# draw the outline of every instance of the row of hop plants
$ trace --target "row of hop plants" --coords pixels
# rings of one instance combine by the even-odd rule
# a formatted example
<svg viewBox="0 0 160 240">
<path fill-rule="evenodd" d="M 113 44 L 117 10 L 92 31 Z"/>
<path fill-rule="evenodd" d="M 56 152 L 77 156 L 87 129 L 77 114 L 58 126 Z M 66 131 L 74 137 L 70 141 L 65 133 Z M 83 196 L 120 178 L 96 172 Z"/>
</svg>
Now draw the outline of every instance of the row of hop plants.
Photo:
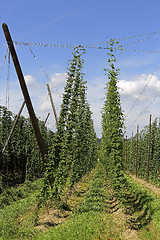
<svg viewBox="0 0 160 240">
<path fill-rule="evenodd" d="M 122 108 L 121 110 L 120 96 L 117 85 L 119 72 L 119 69 L 115 67 L 116 58 L 114 53 L 115 49 L 115 45 L 120 44 L 113 39 L 108 43 L 109 47 L 108 60 L 109 68 L 104 69 L 108 78 L 108 81 L 106 85 L 106 92 L 105 101 L 104 105 L 102 109 L 102 136 L 101 145 L 99 153 L 99 157 L 105 167 L 106 171 L 108 177 L 112 183 L 114 188 L 117 189 L 121 187 L 121 183 L 123 186 L 124 176 L 123 151 L 123 134 L 124 118 Z"/>
<path fill-rule="evenodd" d="M 119 70 L 115 66 L 116 59 L 115 56 L 115 44 L 119 43 L 112 39 L 109 43 L 109 56 L 108 61 L 109 65 L 109 69 L 105 69 L 106 73 L 108 77 L 108 82 L 106 85 L 106 97 L 103 109 L 102 110 L 102 138 L 101 145 L 99 153 L 99 157 L 102 162 L 104 166 L 106 171 L 107 177 L 110 181 L 112 186 L 116 193 L 118 198 L 123 206 L 126 210 L 126 214 L 129 214 L 129 220 L 130 227 L 137 229 L 149 221 L 151 216 L 150 207 L 149 203 L 151 199 L 147 196 L 146 192 L 136 186 L 125 173 L 125 164 L 123 152 L 123 148 L 124 136 L 123 132 L 124 120 L 123 112 L 121 106 L 120 100 L 120 96 L 117 85 L 118 80 Z M 127 209 L 132 209 L 132 212 L 128 212 Z M 118 48 L 120 48 L 119 44 Z"/>
<path fill-rule="evenodd" d="M 16 182 L 22 182 L 26 180 L 34 180 L 35 178 L 44 177 L 44 186 L 43 190 L 44 194 L 48 194 L 49 188 L 52 195 L 60 193 L 66 183 L 71 187 L 86 173 L 90 171 L 95 165 L 97 161 L 97 150 L 98 146 L 91 113 L 90 106 L 87 100 L 86 95 L 87 88 L 86 83 L 83 79 L 84 75 L 82 71 L 84 62 L 82 55 L 86 51 L 80 46 L 74 49 L 72 58 L 67 69 L 68 75 L 64 91 L 60 114 L 58 119 L 57 130 L 55 134 L 47 129 L 42 121 L 39 121 L 40 129 L 43 140 L 45 144 L 46 162 L 45 168 L 43 168 L 43 163 L 30 120 L 23 117 L 20 117 L 17 124 L 11 139 L 0 163 L 0 167 L 2 182 L 6 182 L 11 180 Z M 4 107 L 0 107 L 0 149 L 2 149 L 12 127 L 15 117 L 13 113 L 9 111 Z"/>
<path fill-rule="evenodd" d="M 127 155 L 126 170 L 134 175 L 136 171 L 136 150 L 137 152 L 137 176 L 141 178 L 146 179 L 147 177 L 148 155 L 149 135 L 149 126 L 146 126 L 138 135 L 138 148 L 137 145 L 137 134 L 133 137 L 130 138 L 127 142 Z M 149 180 L 154 183 L 160 186 L 160 119 L 156 118 L 153 122 L 151 126 L 150 150 L 149 153 Z M 124 155 L 126 151 L 126 143 L 124 149 Z"/>
<path fill-rule="evenodd" d="M 42 176 L 43 172 L 43 164 L 42 160 L 37 143 L 33 130 L 31 122 L 29 118 L 25 118 L 21 116 L 18 121 L 15 129 L 7 147 L 0 162 L 0 170 L 2 186 L 4 184 L 13 185 L 17 183 L 21 183 L 27 180 L 33 180 Z M 0 106 L 0 149 L 2 149 L 7 139 L 16 117 L 17 116 L 10 111 L 8 111 L 6 107 Z M 40 128 L 43 140 L 44 140 L 46 150 L 48 150 L 54 136 L 54 133 L 47 129 L 42 121 L 39 121 Z"/>
<path fill-rule="evenodd" d="M 46 163 L 47 161 L 46 167 L 44 183 L 44 187 L 41 195 L 48 196 L 46 197 L 56 195 L 61 193 L 64 186 L 72 187 L 84 174 L 90 171 L 95 167 L 98 158 L 97 154 L 97 150 L 98 146 L 91 113 L 90 106 L 87 100 L 86 95 L 87 88 L 86 87 L 86 83 L 84 80 L 84 74 L 82 70 L 83 68 L 84 61 L 81 56 L 86 52 L 81 46 L 77 46 L 72 53 L 73 57 L 69 62 L 69 65 L 67 69 L 67 78 L 66 85 L 64 89 L 63 99 L 60 113 L 57 125 L 57 131 L 55 135 L 53 148 L 47 158 Z"/>
</svg>

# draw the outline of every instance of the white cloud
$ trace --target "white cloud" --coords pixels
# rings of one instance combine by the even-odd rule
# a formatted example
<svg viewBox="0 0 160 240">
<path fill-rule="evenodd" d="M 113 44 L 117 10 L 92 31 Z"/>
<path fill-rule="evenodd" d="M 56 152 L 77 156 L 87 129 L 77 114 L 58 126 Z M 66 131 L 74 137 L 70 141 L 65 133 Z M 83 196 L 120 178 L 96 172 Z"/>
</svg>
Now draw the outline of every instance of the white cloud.
<svg viewBox="0 0 160 240">
<path fill-rule="evenodd" d="M 39 84 L 38 83 L 35 78 L 31 75 L 26 75 L 24 76 L 27 86 L 31 87 L 35 87 Z"/>
<path fill-rule="evenodd" d="M 67 74 L 68 73 L 55 73 L 51 75 L 51 80 L 50 81 L 52 85 L 53 83 L 53 86 L 58 87 L 64 86 L 65 82 L 66 82 Z"/>
<path fill-rule="evenodd" d="M 140 100 L 149 99 L 159 93 L 160 93 L 160 81 L 157 77 L 157 76 L 149 74 L 141 74 L 131 81 L 121 80 L 118 83 L 119 90 L 122 97 L 126 97 L 125 96 L 132 98 L 130 99 L 137 99 L 140 95 Z"/>
<path fill-rule="evenodd" d="M 125 80 L 120 80 L 118 83 L 119 91 L 121 95 L 130 95 L 132 97 L 136 97 L 138 89 L 139 89 L 138 82 L 129 82 Z"/>
<path fill-rule="evenodd" d="M 139 118 L 139 116 L 158 94 L 160 94 L 160 81 L 157 76 L 149 74 L 142 74 L 135 77 L 129 81 L 124 80 L 120 80 L 118 83 L 119 93 L 120 91 L 122 110 L 124 111 L 124 115 L 130 115 L 126 118 L 125 125 L 127 125 L 127 135 L 131 137 L 132 131 L 136 133 L 136 126 L 139 122 L 141 129 L 148 123 L 149 119 L 149 113 L 152 113 L 155 117 L 158 112 L 158 108 L 157 107 L 156 102 L 149 107 Z M 89 101 L 91 108 L 92 113 L 93 111 L 93 118 L 96 131 L 98 136 L 101 136 L 101 110 L 103 106 L 105 99 L 105 94 L 106 90 L 104 88 L 107 81 L 106 77 L 101 76 L 101 77 L 90 80 L 87 84 L 88 86 L 88 95 L 87 97 Z M 135 105 L 131 111 L 130 110 L 134 103 Z M 137 102 L 136 99 L 138 98 L 140 99 Z M 143 92 L 143 94 L 140 93 Z"/>
<path fill-rule="evenodd" d="M 119 93 L 120 91 L 122 110 L 124 111 L 124 115 L 130 115 L 125 119 L 125 124 L 127 127 L 127 134 L 129 138 L 132 133 L 136 134 L 136 128 L 139 123 L 141 131 L 149 122 L 149 114 L 152 113 L 152 120 L 159 115 L 159 105 L 160 97 L 157 96 L 160 95 L 160 79 L 156 75 L 146 74 L 142 74 L 133 78 L 129 81 L 123 80 L 118 81 Z M 94 124 L 98 137 L 102 136 L 101 135 L 101 110 L 103 106 L 105 99 L 105 95 L 106 91 L 105 89 L 105 84 L 107 80 L 105 76 L 101 76 L 101 77 L 90 80 L 87 84 L 88 88 L 88 93 L 87 97 L 89 101 L 93 115 Z M 130 110 L 134 103 L 135 104 L 131 111 Z M 136 101 L 137 97 L 140 100 Z M 146 109 L 145 113 L 143 111 Z"/>
<path fill-rule="evenodd" d="M 135 77 L 129 81 L 124 80 L 120 80 L 118 84 L 120 91 L 122 107 L 125 115 L 130 115 L 126 119 L 125 124 L 128 125 L 127 129 L 127 133 L 128 137 L 131 136 L 132 131 L 136 134 L 136 126 L 139 122 L 141 131 L 145 125 L 149 123 L 149 113 L 152 113 L 154 119 L 159 113 L 159 107 L 160 103 L 157 101 L 160 101 L 158 97 L 156 99 L 140 118 L 137 117 L 153 100 L 160 92 L 160 81 L 157 76 L 149 74 L 142 74 Z M 29 89 L 30 94 L 35 112 L 37 116 L 44 120 L 49 112 L 51 113 L 47 125 L 50 128 L 55 131 L 56 129 L 55 125 L 55 121 L 50 101 L 47 90 L 46 85 L 38 83 L 37 79 L 30 75 L 26 75 L 25 77 L 27 85 Z M 87 98 L 89 102 L 93 116 L 94 124 L 97 135 L 99 138 L 101 135 L 101 110 L 103 106 L 104 102 L 105 94 L 105 83 L 108 81 L 106 76 L 100 76 L 93 79 L 84 79 L 88 80 L 87 87 Z M 59 115 L 60 109 L 62 101 L 62 96 L 67 76 L 67 73 L 54 73 L 51 77 L 50 87 L 58 117 Z M 10 110 L 17 113 L 23 101 L 23 95 L 20 88 L 18 80 L 17 82 L 14 82 L 14 88 L 12 83 L 11 85 L 10 92 Z M 5 105 L 5 87 L 2 85 L 3 88 L 0 87 L 0 94 L 1 98 L 0 104 Z M 145 90 L 130 112 L 130 109 L 135 101 L 141 93 L 145 87 Z M 26 107 L 22 114 L 27 113 Z M 147 87 L 146 86 L 149 81 L 149 83 Z M 57 87 L 53 87 L 54 84 Z"/>
<path fill-rule="evenodd" d="M 144 127 L 144 126 L 148 125 L 149 120 L 149 116 L 150 112 L 152 115 L 152 119 L 155 119 L 159 114 L 160 82 L 160 81 L 156 75 L 146 74 L 142 74 L 138 76 L 137 76 L 130 81 L 120 80 L 118 84 L 118 86 L 120 89 L 121 100 L 122 108 L 124 111 L 125 116 L 127 115 L 125 123 L 127 127 L 127 135 L 131 137 L 132 131 L 136 134 L 136 130 L 137 124 L 140 124 L 140 129 L 141 131 Z"/>
<path fill-rule="evenodd" d="M 51 105 L 49 101 L 47 99 L 46 101 L 41 103 L 41 104 L 38 108 L 38 109 L 40 112 L 44 112 L 51 111 Z"/>
</svg>

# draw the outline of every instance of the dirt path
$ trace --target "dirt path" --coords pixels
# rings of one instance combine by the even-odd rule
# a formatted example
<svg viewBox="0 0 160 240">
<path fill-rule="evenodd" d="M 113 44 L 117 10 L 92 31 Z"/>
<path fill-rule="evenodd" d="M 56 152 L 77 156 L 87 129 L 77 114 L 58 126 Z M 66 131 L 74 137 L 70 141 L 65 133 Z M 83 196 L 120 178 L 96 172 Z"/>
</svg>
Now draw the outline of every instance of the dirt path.
<svg viewBox="0 0 160 240">
<path fill-rule="evenodd" d="M 138 184 L 139 183 L 145 187 L 149 189 L 156 194 L 160 196 L 160 188 L 159 188 L 155 186 L 150 183 L 146 182 L 146 181 L 136 177 L 135 175 L 130 175 L 134 181 L 135 180 Z"/>
<path fill-rule="evenodd" d="M 62 202 L 67 203 L 70 209 L 70 211 L 69 211 L 62 209 L 57 209 L 57 207 L 53 202 L 50 207 L 45 209 L 45 213 L 44 211 L 43 214 L 39 215 L 38 220 L 37 226 L 35 228 L 38 230 L 46 231 L 49 227 L 53 227 L 56 226 L 69 219 L 73 212 L 77 207 L 83 200 L 88 190 L 92 180 L 96 172 L 96 169 L 93 170 L 93 171 L 88 174 L 85 175 L 79 182 L 75 184 L 72 190 L 70 190 L 67 188 L 63 195 L 61 197 Z"/>
<path fill-rule="evenodd" d="M 120 239 L 125 240 L 140 240 L 138 236 L 137 231 L 132 229 L 128 226 L 127 221 L 128 217 L 127 216 L 124 212 L 124 210 L 120 205 L 118 200 L 117 199 L 115 191 L 112 188 L 109 182 L 110 181 L 106 181 L 105 187 L 106 199 L 104 203 L 105 209 L 105 210 L 113 219 L 114 226 L 112 227 L 115 228 L 120 234 Z"/>
<path fill-rule="evenodd" d="M 120 238 L 124 240 L 140 240 L 137 234 L 137 231 L 129 228 L 126 223 L 127 217 L 124 213 L 123 209 L 121 207 L 118 211 L 113 213 L 113 220 L 115 224 L 120 228 L 118 229 L 123 229 L 122 234 L 121 232 Z"/>
</svg>

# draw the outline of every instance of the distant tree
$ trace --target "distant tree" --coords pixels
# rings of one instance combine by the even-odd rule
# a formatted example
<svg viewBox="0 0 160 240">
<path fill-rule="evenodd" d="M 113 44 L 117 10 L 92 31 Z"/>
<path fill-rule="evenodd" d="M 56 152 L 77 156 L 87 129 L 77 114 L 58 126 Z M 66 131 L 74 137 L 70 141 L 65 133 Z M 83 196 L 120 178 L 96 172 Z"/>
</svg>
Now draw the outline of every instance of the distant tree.
<svg viewBox="0 0 160 240">
<path fill-rule="evenodd" d="M 43 171 L 43 163 L 37 143 L 33 129 L 30 119 L 27 119 L 22 116 L 18 120 L 15 128 L 11 138 L 6 148 L 2 158 L 0 162 L 0 173 L 2 176 L 2 181 L 6 184 L 10 184 L 21 183 L 26 180 L 33 180 L 37 178 L 42 177 Z M 2 150 L 7 139 L 14 122 L 16 118 L 16 115 L 9 111 L 4 107 L 0 106 L 0 149 Z M 45 122 L 39 121 L 40 129 L 42 137 L 45 143 L 46 151 L 50 148 L 51 142 L 50 138 L 54 135 L 50 130 L 49 133 L 47 129 L 44 125 Z"/>
</svg>

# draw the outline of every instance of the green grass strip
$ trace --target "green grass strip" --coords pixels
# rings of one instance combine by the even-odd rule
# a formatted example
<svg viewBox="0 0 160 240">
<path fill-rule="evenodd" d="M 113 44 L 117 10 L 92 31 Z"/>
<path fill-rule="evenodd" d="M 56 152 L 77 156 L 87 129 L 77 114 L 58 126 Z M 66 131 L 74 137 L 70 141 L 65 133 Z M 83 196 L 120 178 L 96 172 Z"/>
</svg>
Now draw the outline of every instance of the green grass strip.
<svg viewBox="0 0 160 240">
<path fill-rule="evenodd" d="M 96 239 L 96 235 L 98 240 L 99 233 L 104 231 L 104 223 L 102 220 L 101 216 L 98 212 L 94 212 L 90 211 L 91 212 L 85 212 L 81 214 L 78 214 L 74 216 L 70 219 L 59 226 L 56 227 L 51 230 L 47 231 L 45 234 L 39 235 L 38 235 L 36 239 L 41 239 L 41 240 L 45 239 L 66 240 L 81 240 L 85 239 L 86 240 L 90 240 L 94 235 L 94 239 Z"/>
<path fill-rule="evenodd" d="M 98 164 L 97 171 L 93 179 L 89 190 L 84 199 L 84 200 L 75 213 L 69 220 L 50 230 L 42 234 L 39 234 L 36 239 L 41 239 L 46 240 L 44 239 L 61 240 L 88 240 L 95 239 L 93 240 L 103 239 L 110 235 L 110 228 L 106 227 L 106 218 L 104 218 L 103 208 L 104 196 L 104 169 L 100 162 Z M 116 239 L 119 239 L 118 233 L 114 232 Z"/>
<path fill-rule="evenodd" d="M 132 191 L 136 190 L 135 191 L 135 194 L 137 190 L 141 193 L 142 193 L 144 199 L 146 199 L 148 198 L 149 200 L 147 204 L 151 213 L 151 220 L 149 224 L 142 226 L 142 228 L 138 231 L 138 235 L 140 239 L 151 240 L 159 240 L 160 238 L 160 197 L 154 193 L 150 190 L 144 187 L 140 184 L 134 181 L 131 177 L 127 176 L 127 179 L 132 187 Z"/>
<path fill-rule="evenodd" d="M 40 190 L 40 189 L 42 185 L 42 179 L 39 179 L 33 182 L 26 181 L 23 185 L 16 187 L 8 187 L 2 190 L 4 191 L 0 194 L 0 209 L 4 208 L 4 207 L 12 204 L 16 201 L 17 201 L 21 199 L 27 198 L 30 194 L 35 192 L 36 190 Z"/>
<path fill-rule="evenodd" d="M 36 203 L 38 194 L 42 184 L 42 183 L 41 179 L 35 183 L 33 183 L 33 188 L 32 192 L 30 188 L 27 189 L 25 185 L 26 192 L 27 191 L 29 191 L 24 194 L 28 196 L 28 197 L 13 202 L 11 201 L 12 204 L 8 206 L 4 206 L 3 209 L 0 209 L 0 239 L 13 239 L 26 239 L 31 236 L 31 240 L 33 236 L 35 231 L 31 229 L 24 228 L 24 229 L 18 225 L 17 219 L 24 214 L 30 210 L 34 205 Z M 34 186 L 36 183 L 36 187 Z"/>
</svg>

